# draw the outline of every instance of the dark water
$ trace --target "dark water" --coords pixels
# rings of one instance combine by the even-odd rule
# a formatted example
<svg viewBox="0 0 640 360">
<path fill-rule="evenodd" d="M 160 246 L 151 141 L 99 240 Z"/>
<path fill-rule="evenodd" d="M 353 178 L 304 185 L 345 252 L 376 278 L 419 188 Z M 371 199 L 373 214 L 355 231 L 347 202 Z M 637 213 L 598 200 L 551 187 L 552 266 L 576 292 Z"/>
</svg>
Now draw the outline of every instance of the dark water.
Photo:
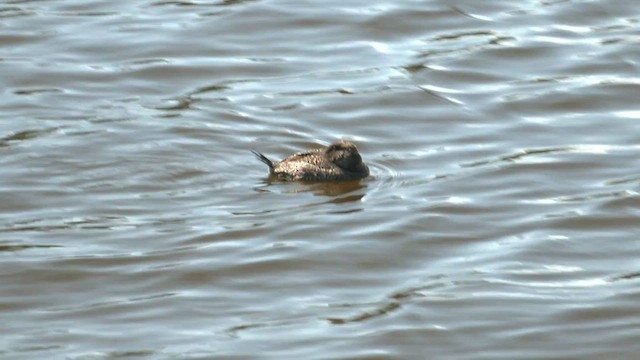
<svg viewBox="0 0 640 360">
<path fill-rule="evenodd" d="M 231 1 L 161 1 L 2 1 L 0 16 L 0 358 L 19 359 L 637 359 L 640 348 L 640 9 L 634 1 Z M 266 168 L 248 152 L 254 148 L 276 159 L 342 138 L 356 142 L 374 177 L 355 184 L 287 184 L 266 182 Z"/>
</svg>

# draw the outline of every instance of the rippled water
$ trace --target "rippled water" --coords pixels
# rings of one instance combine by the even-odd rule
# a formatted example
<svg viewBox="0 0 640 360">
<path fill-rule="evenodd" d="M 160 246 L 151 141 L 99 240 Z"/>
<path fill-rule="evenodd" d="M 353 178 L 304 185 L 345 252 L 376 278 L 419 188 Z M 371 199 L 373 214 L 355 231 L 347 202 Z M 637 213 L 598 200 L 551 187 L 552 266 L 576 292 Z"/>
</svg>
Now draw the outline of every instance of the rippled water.
<svg viewBox="0 0 640 360">
<path fill-rule="evenodd" d="M 177 1 L 13 0 L 0 3 L 0 166 L 0 357 L 10 359 L 223 359 L 287 358 L 311 359 L 637 359 L 640 351 L 640 97 L 640 8 L 629 0 L 481 2 L 477 1 Z M 248 151 L 254 148 L 276 159 L 341 138 L 356 141 L 374 176 L 357 184 L 273 184 L 266 180 L 267 169 Z"/>
</svg>

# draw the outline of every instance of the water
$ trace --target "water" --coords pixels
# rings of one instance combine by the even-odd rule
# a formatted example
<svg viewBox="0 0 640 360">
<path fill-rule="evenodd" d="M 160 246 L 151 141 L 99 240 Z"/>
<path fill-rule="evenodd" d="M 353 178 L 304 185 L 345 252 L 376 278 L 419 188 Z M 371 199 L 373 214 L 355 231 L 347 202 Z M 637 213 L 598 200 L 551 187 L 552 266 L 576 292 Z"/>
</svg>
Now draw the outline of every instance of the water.
<svg viewBox="0 0 640 360">
<path fill-rule="evenodd" d="M 636 359 L 640 350 L 639 284 L 640 126 L 640 9 L 630 1 L 381 1 L 319 2 L 303 1 L 12 1 L 0 4 L 0 168 L 0 357 L 8 359 L 262 359 Z M 276 159 L 341 138 L 355 141 L 374 176 L 356 184 L 287 184 L 266 182 L 267 168 L 251 156 L 250 148 Z"/>
</svg>

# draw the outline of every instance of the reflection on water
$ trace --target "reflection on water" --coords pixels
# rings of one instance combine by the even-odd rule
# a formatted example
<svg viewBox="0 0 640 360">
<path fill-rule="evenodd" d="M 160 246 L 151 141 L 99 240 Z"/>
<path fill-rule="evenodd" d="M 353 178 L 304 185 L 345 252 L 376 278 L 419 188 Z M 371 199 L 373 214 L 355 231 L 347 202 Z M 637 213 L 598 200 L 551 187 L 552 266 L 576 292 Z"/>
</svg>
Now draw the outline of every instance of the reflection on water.
<svg viewBox="0 0 640 360">
<path fill-rule="evenodd" d="M 640 179 L 638 41 L 640 10 L 633 1 L 411 2 L 284 3 L 269 1 L 31 1 L 0 4 L 3 95 L 0 99 L 0 273 L 1 357 L 13 359 L 212 358 L 358 358 L 511 359 L 515 358 L 636 359 L 638 352 L 638 212 Z M 339 137 L 355 140 L 372 173 L 362 181 L 326 183 L 281 182 L 266 178 L 266 168 L 250 156 L 249 149 L 289 155 Z"/>
<path fill-rule="evenodd" d="M 290 182 L 280 181 L 274 177 L 270 177 L 263 182 L 263 186 L 254 189 L 255 191 L 262 192 L 276 191 L 280 193 L 288 193 L 293 194 L 298 193 L 309 192 L 319 196 L 325 196 L 334 198 L 331 202 L 338 202 L 359 201 L 364 195 L 365 191 L 358 191 L 367 187 L 367 182 L 374 180 L 370 178 L 364 180 L 352 181 L 322 182 Z M 351 194 L 355 192 L 359 193 L 360 195 Z M 349 194 L 351 196 L 341 196 Z M 342 201 L 339 199 L 346 199 Z"/>
</svg>

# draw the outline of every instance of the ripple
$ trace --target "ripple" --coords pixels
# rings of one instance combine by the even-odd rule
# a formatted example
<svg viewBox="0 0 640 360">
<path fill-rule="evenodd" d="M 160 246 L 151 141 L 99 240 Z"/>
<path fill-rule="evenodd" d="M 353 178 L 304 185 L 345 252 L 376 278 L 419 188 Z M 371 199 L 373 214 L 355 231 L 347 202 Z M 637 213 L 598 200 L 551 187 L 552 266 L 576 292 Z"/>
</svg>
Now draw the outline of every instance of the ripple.
<svg viewBox="0 0 640 360">
<path fill-rule="evenodd" d="M 524 281 L 519 281 L 495 278 L 489 278 L 484 279 L 489 283 L 513 285 L 524 287 L 541 288 L 587 288 L 605 286 L 609 284 L 606 278 L 596 278 L 560 281 L 530 281 L 532 280 Z"/>
<path fill-rule="evenodd" d="M 13 92 L 17 95 L 32 95 L 44 93 L 62 93 L 63 91 L 64 90 L 53 88 L 35 88 L 33 89 L 26 89 L 16 90 Z"/>
<path fill-rule="evenodd" d="M 374 179 L 378 179 L 384 181 L 392 181 L 400 176 L 401 173 L 393 167 L 382 162 L 375 161 L 371 162 L 366 162 Z"/>
<path fill-rule="evenodd" d="M 47 245 L 43 244 L 37 245 L 30 245 L 17 244 L 13 245 L 0 245 L 0 252 L 13 252 L 32 249 L 41 249 L 56 248 L 61 247 L 63 246 L 57 245 Z"/>
<path fill-rule="evenodd" d="M 42 129 L 26 130 L 18 131 L 14 133 L 4 136 L 0 138 L 0 147 L 4 147 L 8 146 L 22 142 L 42 137 L 53 133 L 59 130 L 59 128 L 50 128 L 48 129 Z"/>
<path fill-rule="evenodd" d="M 510 162 L 522 159 L 526 159 L 530 157 L 536 157 L 544 154 L 565 153 L 570 152 L 577 148 L 567 147 L 559 147 L 555 148 L 527 149 L 523 150 L 517 153 L 508 155 L 501 156 L 496 158 L 460 164 L 461 167 L 466 168 L 471 168 L 481 166 L 488 165 L 505 162 Z"/>
<path fill-rule="evenodd" d="M 613 115 L 618 117 L 632 119 L 640 119 L 640 110 L 631 110 L 627 111 L 619 111 L 613 112 Z"/>
<path fill-rule="evenodd" d="M 636 197 L 640 194 L 634 191 L 624 190 L 622 191 L 613 191 L 601 192 L 578 196 L 568 196 L 546 199 L 542 199 L 535 201 L 544 204 L 563 203 L 586 202 L 590 202 L 594 200 L 605 199 L 617 199 L 631 197 Z"/>
<path fill-rule="evenodd" d="M 400 303 L 396 302 L 390 302 L 388 303 L 384 303 L 379 306 L 373 310 L 364 312 L 361 313 L 348 318 L 335 318 L 331 317 L 326 319 L 332 324 L 337 325 L 345 325 L 343 324 L 362 322 L 377 318 L 378 317 L 386 315 L 392 312 L 397 310 L 401 307 Z"/>
<path fill-rule="evenodd" d="M 640 278 L 640 271 L 636 271 L 638 272 L 630 272 L 613 276 L 609 279 L 612 282 L 620 281 L 633 280 Z"/>
</svg>

